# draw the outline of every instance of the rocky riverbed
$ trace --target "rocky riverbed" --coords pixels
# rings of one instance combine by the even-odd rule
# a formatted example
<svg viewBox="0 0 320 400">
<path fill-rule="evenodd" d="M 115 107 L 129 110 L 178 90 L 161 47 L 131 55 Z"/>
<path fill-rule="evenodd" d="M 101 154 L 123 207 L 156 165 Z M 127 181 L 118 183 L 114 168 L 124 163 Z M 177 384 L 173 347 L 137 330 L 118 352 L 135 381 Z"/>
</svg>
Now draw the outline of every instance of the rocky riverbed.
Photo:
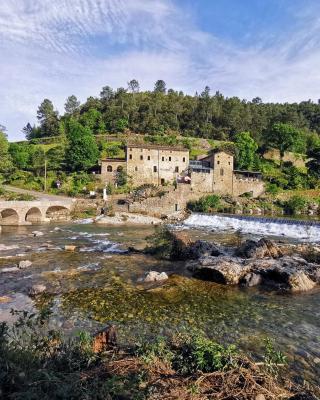
<svg viewBox="0 0 320 400">
<path fill-rule="evenodd" d="M 203 330 L 212 337 L 227 342 L 237 341 L 239 347 L 253 354 L 259 354 L 265 336 L 275 338 L 279 347 L 288 355 L 294 374 L 301 379 L 317 382 L 320 375 L 320 317 L 320 293 L 317 286 L 307 292 L 295 293 L 282 284 L 279 288 L 260 283 L 256 286 L 246 285 L 241 276 L 238 283 L 230 285 L 192 276 L 196 273 L 190 265 L 200 265 L 203 259 L 225 259 L 238 260 L 241 272 L 247 263 L 259 262 L 282 263 L 295 253 L 307 263 L 317 265 L 316 252 L 312 260 L 307 258 L 306 245 L 291 242 L 275 243 L 275 248 L 270 249 L 265 242 L 257 246 L 241 247 L 237 235 L 199 230 L 188 230 L 187 251 L 180 260 L 159 259 L 142 251 L 148 244 L 145 239 L 154 233 L 155 226 L 121 226 L 86 224 L 70 224 L 66 225 L 10 228 L 6 226 L 0 238 L 0 318 L 7 321 L 11 319 L 10 308 L 36 310 L 46 307 L 51 310 L 51 326 L 61 328 L 68 334 L 83 329 L 94 331 L 110 322 L 118 325 L 120 341 L 134 340 L 141 335 L 162 334 L 179 328 Z M 31 289 L 36 285 L 45 285 L 45 290 L 35 294 Z M 158 280 L 150 271 L 158 272 L 163 279 Z M 42 235 L 33 235 L 34 231 L 42 232 Z M 29 260 L 31 264 L 19 264 Z M 244 237 L 242 243 L 251 238 Z M 140 251 L 132 252 L 131 247 Z M 257 252 L 253 256 L 250 249 Z M 267 247 L 271 253 L 265 253 Z M 149 276 L 146 283 L 143 279 Z M 253 273 L 253 269 L 245 272 Z"/>
</svg>

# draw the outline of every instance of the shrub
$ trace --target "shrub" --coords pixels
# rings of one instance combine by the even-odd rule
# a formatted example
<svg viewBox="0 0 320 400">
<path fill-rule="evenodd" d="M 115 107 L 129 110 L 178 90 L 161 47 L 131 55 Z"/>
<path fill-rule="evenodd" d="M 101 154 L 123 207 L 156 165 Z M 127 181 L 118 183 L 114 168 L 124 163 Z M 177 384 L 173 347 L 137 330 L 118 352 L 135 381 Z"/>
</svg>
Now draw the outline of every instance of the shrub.
<svg viewBox="0 0 320 400">
<path fill-rule="evenodd" d="M 197 212 L 209 212 L 215 210 L 219 207 L 220 203 L 220 197 L 217 195 L 209 195 L 203 197 L 196 201 L 192 201 L 187 204 L 187 208 L 192 211 Z"/>
<path fill-rule="evenodd" d="M 293 215 L 304 210 L 307 205 L 308 202 L 306 198 L 301 196 L 295 195 L 297 196 L 293 196 L 288 200 L 284 203 L 284 205 L 286 212 Z"/>
<path fill-rule="evenodd" d="M 281 189 L 280 188 L 277 184 L 273 183 L 268 183 L 266 189 L 266 193 L 268 193 L 275 196 L 276 195 L 280 192 Z"/>
</svg>

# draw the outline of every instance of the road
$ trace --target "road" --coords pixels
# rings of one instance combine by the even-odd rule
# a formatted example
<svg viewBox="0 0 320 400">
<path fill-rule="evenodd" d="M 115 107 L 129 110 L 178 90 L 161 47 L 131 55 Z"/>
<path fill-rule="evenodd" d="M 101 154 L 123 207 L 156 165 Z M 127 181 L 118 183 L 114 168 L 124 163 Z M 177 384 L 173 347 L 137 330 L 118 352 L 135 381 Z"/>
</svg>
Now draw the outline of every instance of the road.
<svg viewBox="0 0 320 400">
<path fill-rule="evenodd" d="M 69 201 L 73 199 L 70 197 L 58 195 L 48 194 L 46 193 L 23 189 L 11 186 L 6 185 L 2 185 L 3 188 L 7 191 L 8 191 L 21 194 L 28 194 L 40 200 L 52 201 L 67 200 Z"/>
</svg>

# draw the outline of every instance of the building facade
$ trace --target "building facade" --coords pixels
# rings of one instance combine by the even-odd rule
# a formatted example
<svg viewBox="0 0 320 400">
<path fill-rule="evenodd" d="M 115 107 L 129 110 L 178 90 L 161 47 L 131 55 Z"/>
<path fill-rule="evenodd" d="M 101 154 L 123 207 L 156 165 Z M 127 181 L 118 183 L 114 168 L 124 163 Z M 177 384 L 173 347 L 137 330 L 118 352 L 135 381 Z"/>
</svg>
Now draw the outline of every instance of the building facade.
<svg viewBox="0 0 320 400">
<path fill-rule="evenodd" d="M 196 192 L 206 193 L 229 194 L 234 196 L 238 196 L 245 193 L 251 193 L 253 197 L 257 197 L 264 192 L 264 183 L 260 172 L 234 170 L 234 155 L 225 151 L 211 151 L 208 155 L 197 160 L 189 160 L 189 151 L 183 148 L 147 145 L 128 145 L 126 149 L 126 154 L 124 159 L 109 159 L 101 160 L 101 175 L 104 183 L 117 183 L 117 177 L 121 171 L 125 171 L 129 179 L 133 186 L 139 186 L 145 184 L 163 185 L 175 182 L 182 185 L 189 185 L 192 190 Z"/>
<path fill-rule="evenodd" d="M 103 181 L 107 183 L 110 182 L 115 183 L 117 178 L 117 173 L 122 170 L 125 169 L 130 181 L 134 187 L 144 184 L 164 185 L 167 183 L 173 183 L 181 173 L 187 169 L 189 164 L 189 151 L 183 148 L 147 145 L 128 145 L 126 148 L 126 154 L 125 159 L 109 159 L 101 160 L 101 173 Z"/>
</svg>

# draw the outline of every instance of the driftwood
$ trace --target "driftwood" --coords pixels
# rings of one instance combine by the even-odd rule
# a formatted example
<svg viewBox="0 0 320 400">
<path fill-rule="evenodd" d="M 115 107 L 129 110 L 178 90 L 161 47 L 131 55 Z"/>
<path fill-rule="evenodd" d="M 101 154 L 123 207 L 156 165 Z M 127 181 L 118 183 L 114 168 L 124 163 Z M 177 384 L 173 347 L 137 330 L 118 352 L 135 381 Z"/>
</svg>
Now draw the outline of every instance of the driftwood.
<svg viewBox="0 0 320 400">
<path fill-rule="evenodd" d="M 107 350 L 116 346 L 117 344 L 117 337 L 116 330 L 114 325 L 111 325 L 106 327 L 99 331 L 94 335 L 93 346 L 93 352 L 95 353 L 99 353 Z"/>
</svg>

